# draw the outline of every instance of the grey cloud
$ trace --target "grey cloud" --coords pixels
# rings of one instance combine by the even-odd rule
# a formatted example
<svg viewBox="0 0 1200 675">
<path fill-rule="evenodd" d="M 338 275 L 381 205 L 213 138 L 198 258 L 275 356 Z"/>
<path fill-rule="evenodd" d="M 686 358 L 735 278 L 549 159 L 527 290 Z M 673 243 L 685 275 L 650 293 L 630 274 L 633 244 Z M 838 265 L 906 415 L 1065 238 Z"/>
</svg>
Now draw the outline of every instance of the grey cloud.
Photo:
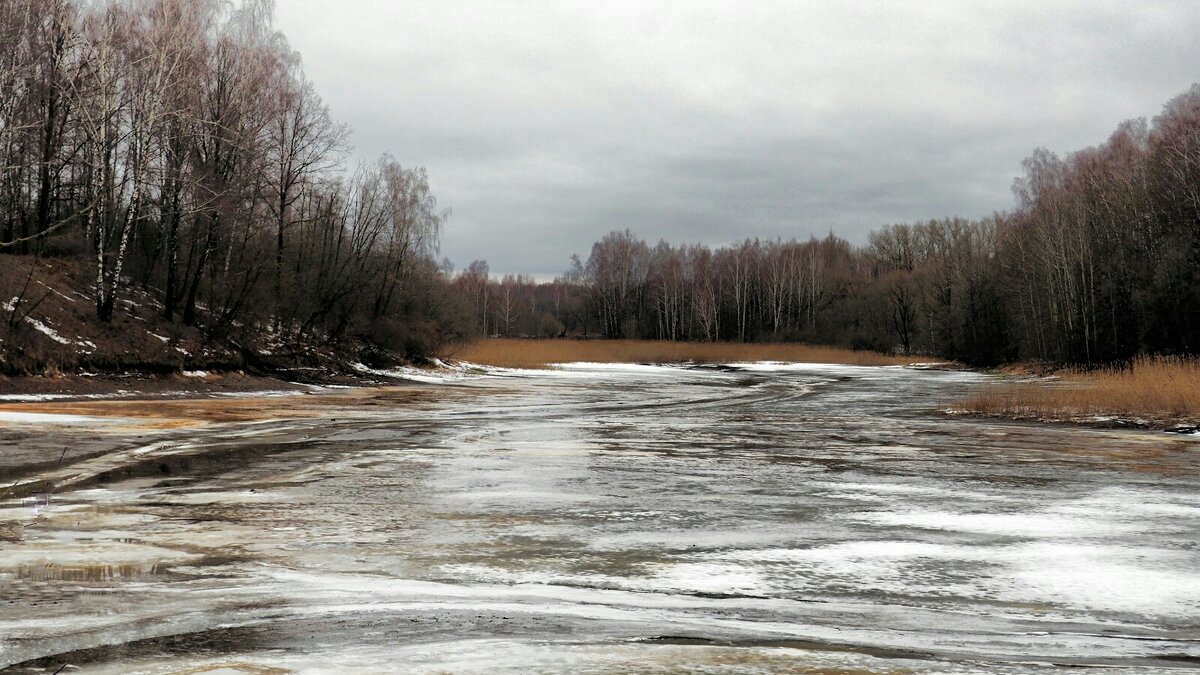
<svg viewBox="0 0 1200 675">
<path fill-rule="evenodd" d="M 554 274 L 608 230 L 629 227 L 648 239 L 724 243 L 746 238 L 823 236 L 830 229 L 856 242 L 880 224 L 957 214 L 973 218 L 1013 205 L 1010 186 L 1023 158 L 1038 145 L 1062 152 L 1100 143 L 1123 118 L 1152 115 L 1198 78 L 1200 6 L 1187 0 L 1130 3 L 1085 1 L 977 3 L 868 1 L 841 3 L 766 0 L 746 6 L 727 0 L 586 3 L 557 0 L 528 2 L 406 3 L 346 1 L 333 14 L 320 0 L 278 0 L 277 21 L 305 58 L 306 68 L 338 118 L 352 124 L 357 155 L 368 157 L 390 150 L 402 163 L 425 165 L 441 202 L 455 210 L 443 236 L 443 253 L 460 265 L 485 257 L 494 271 Z"/>
</svg>

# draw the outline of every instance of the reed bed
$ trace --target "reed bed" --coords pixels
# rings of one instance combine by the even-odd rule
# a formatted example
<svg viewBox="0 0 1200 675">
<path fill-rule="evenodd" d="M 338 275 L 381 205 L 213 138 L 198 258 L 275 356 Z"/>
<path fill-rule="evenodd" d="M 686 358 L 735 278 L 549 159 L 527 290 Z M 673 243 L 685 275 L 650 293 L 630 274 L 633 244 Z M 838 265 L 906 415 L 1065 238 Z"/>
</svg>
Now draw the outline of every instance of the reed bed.
<svg viewBox="0 0 1200 675">
<path fill-rule="evenodd" d="M 543 368 L 555 363 L 582 362 L 605 363 L 716 363 L 770 361 L 842 364 L 872 366 L 916 363 L 918 359 L 895 357 L 873 352 L 810 345 L 773 343 L 766 344 L 673 342 L 634 340 L 504 339 L 492 337 L 448 350 L 443 356 L 469 362 L 500 367 L 523 368 Z"/>
<path fill-rule="evenodd" d="M 1093 371 L 1066 370 L 1058 372 L 1053 379 L 1010 383 L 995 387 L 966 401 L 963 406 L 966 412 L 1010 417 L 1061 420 L 1088 420 L 1111 417 L 1165 424 L 1197 424 L 1200 420 L 1200 360 L 1193 358 L 1161 357 L 1141 357 L 1125 367 Z"/>
</svg>

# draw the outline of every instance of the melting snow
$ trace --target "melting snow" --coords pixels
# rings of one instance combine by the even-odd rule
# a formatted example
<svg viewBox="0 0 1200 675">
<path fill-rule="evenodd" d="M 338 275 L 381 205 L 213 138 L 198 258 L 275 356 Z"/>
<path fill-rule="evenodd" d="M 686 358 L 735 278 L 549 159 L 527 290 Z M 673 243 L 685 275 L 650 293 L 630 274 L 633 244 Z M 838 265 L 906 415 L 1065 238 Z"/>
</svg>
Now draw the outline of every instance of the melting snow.
<svg viewBox="0 0 1200 675">
<path fill-rule="evenodd" d="M 0 396 L 0 401 L 27 402 L 49 401 L 70 398 L 70 395 L 60 394 L 5 394 Z"/>
<path fill-rule="evenodd" d="M 68 302 L 75 303 L 76 300 L 66 295 L 50 286 L 42 281 L 38 280 L 39 284 L 48 289 L 56 295 L 62 298 Z"/>
<path fill-rule="evenodd" d="M 421 369 L 413 367 L 402 367 L 387 369 L 373 369 L 361 363 L 354 363 L 351 367 L 356 371 L 360 373 L 424 383 L 437 384 L 442 384 L 464 380 L 477 375 L 469 372 L 468 366 L 453 367 L 436 360 L 439 367 L 435 369 Z"/>
<path fill-rule="evenodd" d="M 72 343 L 61 336 L 51 328 L 41 321 L 25 315 L 24 320 L 28 322 L 37 330 L 56 342 L 67 345 Z M 10 312 L 14 311 L 17 303 L 21 300 L 19 296 L 15 296 L 10 300 L 0 304 L 0 308 Z"/>
<path fill-rule="evenodd" d="M 54 341 L 64 345 L 69 345 L 72 343 L 55 332 L 55 331 L 45 324 L 38 320 L 27 317 L 24 319 L 29 322 L 35 329 L 44 334 Z"/>
</svg>

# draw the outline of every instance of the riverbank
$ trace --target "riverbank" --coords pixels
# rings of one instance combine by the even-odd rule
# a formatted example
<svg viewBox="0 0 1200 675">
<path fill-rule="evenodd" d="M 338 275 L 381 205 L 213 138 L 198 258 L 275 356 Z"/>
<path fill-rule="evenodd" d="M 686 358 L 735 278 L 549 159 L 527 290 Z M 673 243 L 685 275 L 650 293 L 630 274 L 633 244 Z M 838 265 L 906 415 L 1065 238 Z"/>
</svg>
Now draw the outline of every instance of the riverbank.
<svg viewBox="0 0 1200 675">
<path fill-rule="evenodd" d="M 595 363 L 724 363 L 766 361 L 874 366 L 891 365 L 908 365 L 926 360 L 914 357 L 898 357 L 874 352 L 792 343 L 767 343 L 763 344 L 678 342 L 639 340 L 600 340 L 491 338 L 449 348 L 443 351 L 443 357 L 490 366 L 516 368 L 544 368 L 556 363 L 582 362 Z"/>
<path fill-rule="evenodd" d="M 1159 428 L 1182 432 L 1198 432 L 1200 425 L 1200 360 L 1168 357 L 1156 358 L 1142 357 L 1123 368 L 1112 368 L 1095 371 L 1062 370 L 1043 377 L 1029 377 L 1002 382 L 968 398 L 960 405 L 961 413 L 1037 421 L 1084 423 L 1093 425 Z"/>
<path fill-rule="evenodd" d="M 242 373 L 238 378 L 222 375 L 222 386 L 240 387 L 225 380 L 291 381 L 316 384 L 339 383 L 355 377 L 354 367 L 361 362 L 386 368 L 425 361 L 437 340 L 405 340 L 402 331 L 347 331 L 338 340 L 321 331 L 279 330 L 274 321 L 261 317 L 243 322 L 202 312 L 190 326 L 175 311 L 169 320 L 159 292 L 135 283 L 123 288 L 108 322 L 96 318 L 95 298 L 80 289 L 88 289 L 96 276 L 86 261 L 70 258 L 41 258 L 5 255 L 0 266 L 0 394 L 56 394 L 55 386 L 84 395 L 114 391 L 123 387 L 122 380 L 135 380 L 152 389 L 198 385 L 195 373 Z"/>
<path fill-rule="evenodd" d="M 263 391 L 303 391 L 307 385 L 274 377 L 249 375 L 243 372 L 186 371 L 179 373 L 161 375 L 140 373 L 107 373 L 59 374 L 38 376 L 0 376 L 0 403 L 14 403 L 90 399 L 170 398 L 199 396 L 244 394 Z"/>
<path fill-rule="evenodd" d="M 441 355 L 448 363 L 433 358 L 427 368 L 405 367 L 374 369 L 355 363 L 344 368 L 294 367 L 271 374 L 249 374 L 244 371 L 188 371 L 166 374 L 126 373 L 84 373 L 37 376 L 0 377 L 0 407 L 10 410 L 13 404 L 97 400 L 141 400 L 198 399 L 218 397 L 252 398 L 263 394 L 316 393 L 344 388 L 375 388 L 409 381 L 431 382 L 455 379 L 489 368 L 545 369 L 559 363 L 635 363 L 646 364 L 780 362 L 878 366 L 919 365 L 924 359 L 829 347 L 794 344 L 697 343 L 629 340 L 516 339 L 495 338 L 444 348 Z M 1194 359 L 1140 358 L 1127 367 L 1094 371 L 1037 369 L 1016 365 L 1004 369 L 994 384 L 943 409 L 956 414 L 1018 420 L 1153 429 L 1200 433 L 1200 361 Z"/>
<path fill-rule="evenodd" d="M 217 447 L 215 459 L 203 461 L 196 453 L 199 440 L 223 435 L 235 438 L 250 436 L 257 438 L 282 430 L 377 422 L 394 417 L 396 410 L 414 410 L 425 404 L 439 404 L 473 395 L 469 390 L 444 388 L 435 392 L 427 388 L 375 382 L 375 386 L 344 388 L 315 387 L 219 393 L 174 392 L 159 398 L 143 395 L 122 399 L 102 398 L 0 403 L 0 500 L 52 493 L 68 487 L 128 478 L 134 475 L 163 476 L 216 470 L 211 462 L 228 462 L 230 457 Z M 92 466 L 93 461 L 102 465 L 121 453 L 131 454 L 137 471 L 124 470 L 114 474 Z M 0 541 L 4 541 L 4 529 L 0 526 Z"/>
<path fill-rule="evenodd" d="M 427 372 L 422 369 L 407 367 L 384 371 L 368 370 L 348 372 L 311 368 L 282 371 L 274 375 L 259 375 L 238 371 L 187 371 L 165 374 L 137 372 L 119 373 L 57 373 L 38 376 L 0 376 L 0 406 L 12 404 L 50 402 L 101 400 L 159 400 L 219 397 L 243 397 L 263 394 L 298 393 L 349 388 L 368 388 L 390 385 L 405 381 L 404 374 Z"/>
</svg>

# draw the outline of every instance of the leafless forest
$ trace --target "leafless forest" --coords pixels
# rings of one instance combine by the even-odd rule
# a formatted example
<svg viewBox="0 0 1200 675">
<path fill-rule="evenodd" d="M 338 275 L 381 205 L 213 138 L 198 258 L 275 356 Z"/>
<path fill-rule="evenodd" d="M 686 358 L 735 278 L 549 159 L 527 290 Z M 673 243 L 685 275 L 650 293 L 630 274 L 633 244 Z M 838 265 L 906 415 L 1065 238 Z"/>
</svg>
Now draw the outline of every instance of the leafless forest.
<svg viewBox="0 0 1200 675">
<path fill-rule="evenodd" d="M 803 241 L 756 240 L 714 249 L 701 244 L 646 243 L 621 224 L 555 282 L 538 284 L 522 276 L 493 277 L 482 260 L 455 274 L 434 258 L 446 211 L 437 205 L 424 169 L 402 167 L 387 154 L 367 165 L 348 166 L 349 130 L 332 118 L 284 37 L 273 27 L 269 2 L 247 2 L 237 8 L 215 0 L 144 0 L 91 4 L 57 0 L 8 0 L 0 5 L 0 253 L 6 292 L 0 326 L 10 371 L 25 342 L 42 338 L 25 327 L 49 292 L 36 283 L 45 264 L 73 265 L 88 272 L 76 292 L 89 298 L 94 323 L 108 325 L 132 291 L 151 297 L 161 321 L 196 328 L 214 342 L 248 345 L 363 345 L 413 358 L 445 341 L 481 335 L 631 337 L 668 340 L 799 341 L 952 358 L 979 365 L 1021 360 L 1091 364 L 1126 360 L 1140 354 L 1194 354 L 1200 334 L 1200 86 L 1170 101 L 1153 121 L 1129 120 L 1098 146 L 1063 156 L 1039 148 L 1025 161 L 1013 210 L 974 221 L 952 218 L 882 227 L 861 247 L 835 235 Z"/>
<path fill-rule="evenodd" d="M 927 354 L 981 365 L 1026 359 L 1061 364 L 1094 364 L 1124 361 L 1140 354 L 1195 354 L 1200 336 L 1200 85 L 1170 101 L 1152 122 L 1140 119 L 1123 122 L 1105 143 L 1063 157 L 1039 148 L 1023 163 L 1024 175 L 1014 181 L 1015 209 L 978 220 L 947 218 L 883 227 L 872 232 L 866 246 L 856 246 L 836 235 L 805 241 L 746 241 L 714 250 L 704 245 L 648 244 L 629 230 L 615 231 L 594 245 L 586 261 L 574 258 L 569 272 L 548 286 L 515 276 L 488 284 L 486 262 L 475 262 L 455 282 L 472 301 L 477 331 L 507 335 L 593 335 L 674 340 L 802 341 L 909 354 Z"/>
<path fill-rule="evenodd" d="M 37 277 L 51 260 L 87 266 L 86 286 L 74 290 L 92 299 L 95 323 L 108 324 L 133 288 L 153 297 L 162 320 L 199 327 L 210 340 L 251 344 L 335 343 L 359 338 L 389 349 L 421 351 L 436 341 L 439 270 L 432 260 L 445 212 L 438 207 L 423 169 L 402 167 L 387 154 L 373 164 L 346 168 L 348 130 L 334 119 L 305 76 L 299 57 L 272 24 L 269 2 L 246 2 L 236 8 L 217 0 L 140 0 L 94 4 L 57 0 L 5 0 L 0 11 L 0 153 L 3 157 L 0 209 L 0 263 L 10 290 L 2 316 L 10 364 L 21 361 L 13 352 L 39 336 L 21 325 L 48 295 Z"/>
</svg>

